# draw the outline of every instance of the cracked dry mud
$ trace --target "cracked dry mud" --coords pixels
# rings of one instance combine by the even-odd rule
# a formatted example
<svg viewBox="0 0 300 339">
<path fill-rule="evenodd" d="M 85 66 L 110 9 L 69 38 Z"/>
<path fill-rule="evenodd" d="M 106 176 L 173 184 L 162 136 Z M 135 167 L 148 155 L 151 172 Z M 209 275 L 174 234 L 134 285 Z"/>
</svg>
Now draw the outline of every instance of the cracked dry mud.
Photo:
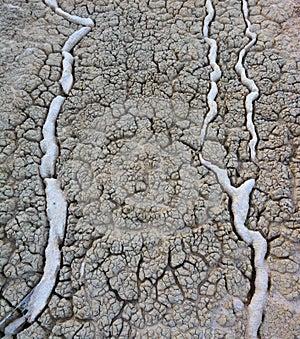
<svg viewBox="0 0 300 339">
<path fill-rule="evenodd" d="M 1 214 L 1 281 L 0 313 L 1 336 L 23 338 L 261 338 L 295 339 L 300 337 L 300 86 L 299 78 L 300 54 L 300 2 L 272 0 L 117 1 L 81 0 L 0 0 L 1 54 L 1 122 Z"/>
</svg>

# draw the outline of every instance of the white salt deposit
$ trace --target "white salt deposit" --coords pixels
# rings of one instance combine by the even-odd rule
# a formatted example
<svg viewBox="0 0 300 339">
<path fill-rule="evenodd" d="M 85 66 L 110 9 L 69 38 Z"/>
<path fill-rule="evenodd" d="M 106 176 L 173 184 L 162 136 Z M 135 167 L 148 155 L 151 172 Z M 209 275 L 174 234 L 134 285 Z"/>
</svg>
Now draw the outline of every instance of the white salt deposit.
<svg viewBox="0 0 300 339">
<path fill-rule="evenodd" d="M 56 0 L 45 0 L 45 4 L 49 6 L 49 7 L 54 10 L 59 7 L 58 6 L 58 5 Z"/>
<path fill-rule="evenodd" d="M 69 21 L 73 23 L 85 26 L 92 27 L 94 26 L 94 22 L 92 19 L 88 18 L 82 18 L 75 15 L 71 15 L 68 13 L 62 10 L 61 8 L 57 7 L 55 10 L 55 12 L 59 15 L 60 15 Z"/>
<path fill-rule="evenodd" d="M 206 116 L 203 123 L 200 134 L 199 143 L 200 141 L 200 148 L 203 145 L 209 123 L 216 117 L 217 113 L 217 105 L 215 99 L 218 93 L 217 82 L 221 77 L 221 72 L 220 68 L 216 62 L 217 56 L 217 44 L 215 40 L 208 37 L 209 27 L 214 16 L 214 8 L 211 1 L 209 0 L 206 3 L 207 16 L 205 17 L 203 31 L 204 38 L 210 47 L 209 53 L 208 57 L 210 65 L 214 70 L 210 73 L 210 90 L 207 96 L 207 100 L 209 111 Z"/>
<path fill-rule="evenodd" d="M 62 49 L 62 51 L 71 52 L 71 51 L 80 41 L 91 29 L 90 27 L 84 27 L 74 32 L 67 40 L 64 45 Z"/>
<path fill-rule="evenodd" d="M 60 267 L 60 261 L 61 255 L 59 247 L 63 240 L 65 231 L 67 208 L 67 204 L 57 179 L 49 178 L 44 179 L 46 186 L 45 194 L 46 192 L 47 213 L 50 229 L 49 231 L 48 242 L 45 253 L 46 261 L 42 278 L 38 285 L 34 288 L 28 303 L 28 312 L 26 316 L 29 322 L 33 322 L 44 308 L 49 298 L 56 281 L 56 277 Z"/>
<path fill-rule="evenodd" d="M 46 154 L 42 157 L 40 169 L 40 174 L 43 179 L 48 177 L 53 177 L 55 173 L 55 165 L 58 154 L 58 148 L 56 140 L 55 131 L 56 120 L 59 113 L 62 105 L 66 97 L 58 96 L 52 100 L 48 113 L 46 120 L 43 127 L 43 139 L 40 144 L 42 151 Z"/>
<path fill-rule="evenodd" d="M 49 224 L 49 230 L 48 243 L 45 252 L 45 264 L 42 278 L 37 285 L 24 300 L 27 304 L 25 308 L 28 313 L 10 323 L 4 330 L 6 337 L 17 334 L 24 324 L 26 322 L 32 323 L 45 308 L 53 290 L 60 267 L 61 255 L 60 246 L 63 240 L 65 232 L 67 209 L 67 204 L 65 198 L 58 181 L 55 177 L 56 161 L 58 156 L 59 150 L 56 139 L 56 120 L 63 104 L 66 98 L 63 96 L 57 96 L 51 102 L 46 120 L 43 127 L 43 139 L 40 143 L 41 149 L 44 154 L 41 161 L 40 170 L 40 176 L 44 179 L 47 208 L 46 212 Z M 76 45 L 91 29 L 94 25 L 93 20 L 72 15 L 65 12 L 59 7 L 56 0 L 45 0 L 45 4 L 57 13 L 73 23 L 79 24 L 87 26 L 80 29 L 72 34 L 65 43 L 62 50 L 63 60 L 63 64 L 62 75 L 60 81 L 63 91 L 67 95 L 72 88 L 73 82 L 72 68 L 74 59 L 71 52 Z"/>
<path fill-rule="evenodd" d="M 64 237 L 66 222 L 67 204 L 57 179 L 54 178 L 55 172 L 55 165 L 58 154 L 58 147 L 55 136 L 55 128 L 56 120 L 65 99 L 63 96 L 57 96 L 52 102 L 43 129 L 43 139 L 40 144 L 44 155 L 41 162 L 40 171 L 41 176 L 44 180 L 47 206 L 47 215 L 49 223 L 49 236 L 45 254 L 46 260 L 42 278 L 36 287 L 31 292 L 28 297 L 27 314 L 15 320 L 5 328 L 5 336 L 15 335 L 25 322 L 32 323 L 46 306 L 55 284 L 60 265 L 61 256 L 60 247 Z M 247 244 L 253 246 L 254 252 L 254 265 L 256 273 L 254 294 L 248 307 L 249 318 L 248 316 L 247 337 L 252 338 L 257 338 L 258 329 L 261 323 L 263 309 L 267 298 L 268 276 L 268 271 L 265 259 L 267 248 L 267 242 L 259 232 L 250 230 L 245 227 L 245 222 L 248 214 L 250 195 L 255 183 L 254 179 L 247 180 L 238 188 L 232 186 L 226 170 L 222 169 L 205 160 L 200 153 L 199 158 L 202 164 L 213 171 L 222 187 L 232 200 L 232 209 L 236 231 Z M 73 33 L 67 40 L 62 48 L 63 60 L 63 68 L 60 82 L 64 92 L 67 96 L 73 85 L 72 69 L 73 65 L 73 57 L 71 52 L 76 45 L 91 29 L 94 25 L 93 20 L 68 14 L 59 7 L 56 0 L 45 0 L 45 4 L 58 14 L 73 23 L 80 24 L 86 26 Z M 251 40 L 240 52 L 238 61 L 235 68 L 240 77 L 242 82 L 251 92 L 246 96 L 245 104 L 247 115 L 247 127 L 252 137 L 250 142 L 251 158 L 255 160 L 255 150 L 257 139 L 253 122 L 253 102 L 259 95 L 258 90 L 253 80 L 249 79 L 243 66 L 243 60 L 247 52 L 256 41 L 256 34 L 251 32 L 251 24 L 248 18 L 248 6 L 247 1 L 243 0 L 243 15 L 247 25 L 246 34 Z M 208 37 L 209 26 L 214 16 L 214 10 L 211 0 L 206 0 L 207 15 L 204 21 L 203 35 L 210 48 L 209 55 L 209 62 L 213 70 L 210 75 L 211 87 L 207 97 L 209 111 L 205 119 L 201 130 L 200 139 L 201 147 L 204 141 L 208 125 L 215 117 L 217 113 L 217 105 L 215 99 L 218 93 L 217 82 L 221 76 L 221 71 L 216 62 L 217 56 L 217 45 L 215 40 Z"/>
<path fill-rule="evenodd" d="M 251 23 L 249 20 L 249 13 L 248 4 L 246 0 L 242 0 L 242 4 L 244 20 L 247 26 L 246 31 L 246 35 L 251 41 L 240 51 L 238 61 L 234 68 L 240 77 L 242 83 L 247 87 L 250 92 L 246 97 L 245 103 L 246 115 L 246 125 L 249 132 L 251 136 L 251 140 L 249 144 L 251 158 L 252 162 L 256 160 L 256 152 L 257 136 L 254 125 L 253 120 L 254 102 L 259 96 L 259 92 L 258 88 L 253 80 L 248 78 L 243 63 L 244 58 L 246 54 L 255 43 L 257 39 L 257 35 L 251 31 Z"/>
<path fill-rule="evenodd" d="M 72 74 L 74 57 L 68 52 L 64 51 L 62 53 L 64 59 L 63 60 L 63 66 L 62 75 L 60 81 L 59 81 L 62 87 L 65 94 L 69 94 L 70 91 L 73 85 L 73 76 Z"/>
<path fill-rule="evenodd" d="M 56 13 L 71 22 L 79 25 L 93 27 L 94 25 L 94 23 L 92 19 L 88 18 L 84 18 L 74 15 L 72 15 L 62 10 L 58 5 L 56 0 L 45 0 L 45 4 L 47 5 Z"/>
<path fill-rule="evenodd" d="M 60 96 L 56 96 L 52 101 L 49 108 L 47 117 L 44 124 L 43 129 L 43 135 L 44 139 L 41 142 L 41 148 L 44 153 L 46 153 L 50 143 L 55 141 L 55 123 L 58 115 L 60 111 L 62 105 L 65 99 L 65 97 Z"/>
<path fill-rule="evenodd" d="M 45 253 L 46 260 L 42 278 L 38 284 L 31 292 L 29 298 L 27 308 L 28 312 L 23 316 L 17 319 L 5 328 L 5 335 L 7 336 L 12 335 L 17 333 L 19 329 L 26 321 L 32 323 L 45 307 L 55 285 L 57 274 L 60 268 L 60 261 L 61 255 L 59 247 L 63 240 L 65 231 L 67 208 L 67 204 L 62 191 L 57 180 L 52 178 L 46 178 L 44 181 L 46 185 L 45 194 L 46 194 L 47 214 L 50 228 L 49 231 L 48 242 Z"/>
<path fill-rule="evenodd" d="M 239 235 L 248 245 L 252 245 L 254 252 L 254 265 L 256 276 L 254 284 L 255 286 L 255 290 L 248 308 L 248 315 L 247 338 L 253 339 L 257 338 L 257 333 L 262 320 L 262 316 L 267 297 L 268 283 L 268 268 L 265 259 L 267 251 L 267 242 L 259 232 L 250 230 L 245 227 L 245 223 L 249 209 L 250 194 L 255 184 L 255 179 L 250 179 L 245 182 L 238 188 L 232 186 L 226 170 L 222 169 L 205 160 L 200 153 L 199 160 L 204 166 L 213 171 L 217 178 L 219 183 L 232 200 L 232 212 L 234 216 L 234 223 L 236 231 Z"/>
<path fill-rule="evenodd" d="M 232 186 L 226 170 L 219 167 L 205 160 L 200 153 L 199 156 L 200 162 L 209 169 L 213 171 L 222 187 L 232 200 L 232 210 L 234 217 L 234 223 L 236 231 L 243 240 L 254 248 L 254 266 L 256 275 L 255 280 L 255 290 L 248 308 L 247 338 L 256 339 L 259 328 L 261 324 L 263 311 L 267 299 L 268 281 L 268 268 L 265 259 L 267 251 L 267 242 L 259 232 L 250 230 L 245 227 L 245 222 L 248 214 L 250 195 L 255 184 L 255 179 L 250 179 L 245 182 L 238 188 Z M 243 66 L 243 60 L 247 51 L 256 43 L 256 34 L 251 32 L 251 24 L 248 18 L 248 6 L 247 1 L 243 0 L 243 11 L 244 19 L 247 25 L 246 34 L 251 40 L 240 52 L 238 61 L 235 67 L 236 71 L 240 76 L 242 82 L 250 91 L 245 100 L 245 105 L 247 116 L 247 126 L 252 138 L 249 144 L 252 161 L 255 161 L 256 153 L 257 136 L 253 122 L 253 103 L 259 95 L 259 91 L 253 80 L 249 79 Z M 200 135 L 200 147 L 203 143 L 208 125 L 215 117 L 218 111 L 217 104 L 215 100 L 218 93 L 217 82 L 221 76 L 221 71 L 219 67 L 216 63 L 217 53 L 217 45 L 215 40 L 208 38 L 209 26 L 214 16 L 214 10 L 211 0 L 206 0 L 206 8 L 208 13 L 204 21 L 203 33 L 205 40 L 210 45 L 209 60 L 210 64 L 214 71 L 210 73 L 211 87 L 207 97 L 209 111 L 204 121 Z"/>
</svg>

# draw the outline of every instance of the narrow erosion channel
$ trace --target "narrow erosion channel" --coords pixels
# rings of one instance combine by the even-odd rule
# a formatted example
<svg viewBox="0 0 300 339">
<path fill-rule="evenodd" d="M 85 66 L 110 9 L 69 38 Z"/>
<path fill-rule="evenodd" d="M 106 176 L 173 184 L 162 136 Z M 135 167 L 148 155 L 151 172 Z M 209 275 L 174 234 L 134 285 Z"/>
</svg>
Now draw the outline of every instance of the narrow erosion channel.
<svg viewBox="0 0 300 339">
<path fill-rule="evenodd" d="M 254 291 L 252 298 L 248 307 L 248 319 L 246 337 L 250 339 L 254 339 L 258 337 L 258 331 L 262 321 L 264 307 L 266 302 L 268 290 L 268 267 L 265 259 L 267 251 L 267 242 L 260 232 L 247 229 L 245 225 L 249 209 L 249 205 L 250 195 L 255 184 L 255 179 L 250 179 L 246 181 L 237 188 L 231 185 L 226 169 L 222 169 L 203 158 L 199 152 L 199 159 L 202 164 L 213 172 L 222 188 L 228 195 L 232 202 L 231 208 L 233 216 L 234 228 L 237 233 L 254 251 L 254 268 L 255 272 Z M 247 52 L 256 42 L 256 34 L 251 32 L 251 24 L 248 18 L 249 15 L 248 4 L 246 0 L 242 0 L 242 8 L 244 19 L 247 25 L 246 32 L 247 37 L 251 38 L 251 41 L 240 51 L 238 61 L 235 67 L 236 72 L 240 75 L 242 83 L 248 88 L 250 92 L 246 97 L 245 104 L 247 116 L 247 127 L 252 137 L 249 143 L 252 161 L 256 160 L 256 150 L 257 138 L 253 121 L 253 102 L 259 95 L 259 91 L 253 80 L 247 78 L 245 69 L 243 65 L 243 60 Z M 210 76 L 211 88 L 207 96 L 207 102 L 209 107 L 209 111 L 205 119 L 200 135 L 200 147 L 203 145 L 208 125 L 214 118 L 217 114 L 218 110 L 215 99 L 218 93 L 217 81 L 221 78 L 221 73 L 220 69 L 216 63 L 217 57 L 217 44 L 215 40 L 208 37 L 209 26 L 213 19 L 215 13 L 211 0 L 207 0 L 206 5 L 207 15 L 204 21 L 203 35 L 210 48 L 208 57 L 210 65 L 213 69 Z"/>
<path fill-rule="evenodd" d="M 55 13 L 63 17 L 73 23 L 85 26 L 72 34 L 66 41 L 62 49 L 63 63 L 61 79 L 59 81 L 65 95 L 55 97 L 52 101 L 49 108 L 47 117 L 43 127 L 43 139 L 40 143 L 41 150 L 44 154 L 41 161 L 40 170 L 40 175 L 43 180 L 45 187 L 46 204 L 47 206 L 46 213 L 49 225 L 49 230 L 48 243 L 45 252 L 45 265 L 42 277 L 40 281 L 18 306 L 22 305 L 26 314 L 10 323 L 4 330 L 5 336 L 15 335 L 21 330 L 25 323 L 33 323 L 46 306 L 54 287 L 60 267 L 61 257 L 60 246 L 64 237 L 66 224 L 67 204 L 59 182 L 55 177 L 56 167 L 56 161 L 59 153 L 59 149 L 56 139 L 56 121 L 61 108 L 73 85 L 73 63 L 74 59 L 72 53 L 73 49 L 87 33 L 91 30 L 94 25 L 94 21 L 88 18 L 83 18 L 64 12 L 58 5 L 56 0 L 44 0 L 45 4 L 49 6 Z"/>
</svg>

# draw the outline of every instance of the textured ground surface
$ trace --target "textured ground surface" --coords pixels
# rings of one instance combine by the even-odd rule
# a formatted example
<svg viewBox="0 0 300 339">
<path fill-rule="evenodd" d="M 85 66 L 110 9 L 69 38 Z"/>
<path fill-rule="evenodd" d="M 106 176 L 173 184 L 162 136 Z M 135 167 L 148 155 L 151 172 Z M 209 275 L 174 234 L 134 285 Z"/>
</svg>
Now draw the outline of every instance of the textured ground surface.
<svg viewBox="0 0 300 339">
<path fill-rule="evenodd" d="M 238 236 L 234 228 L 230 199 L 223 191 L 214 174 L 201 164 L 197 156 L 198 142 L 202 124 L 207 113 L 207 97 L 211 68 L 208 58 L 209 47 L 202 35 L 203 22 L 206 15 L 205 1 L 95 1 L 67 0 L 59 4 L 66 12 L 94 19 L 95 27 L 74 49 L 74 84 L 57 121 L 57 138 L 60 151 L 55 171 L 68 203 L 66 235 L 61 248 L 61 267 L 55 287 L 47 306 L 35 322 L 18 333 L 19 338 L 245 338 L 248 306 L 253 295 L 255 274 L 252 249 Z M 248 91 L 234 69 L 240 51 L 249 41 L 245 34 L 245 25 L 240 0 L 213 1 L 216 13 L 210 28 L 210 37 L 216 40 L 218 47 L 218 63 L 223 73 L 218 85 L 218 116 L 209 126 L 202 152 L 205 158 L 227 171 L 233 185 L 238 186 L 249 178 L 255 179 L 246 226 L 261 233 L 268 243 L 269 290 L 262 323 L 258 334 L 260 338 L 294 339 L 300 337 L 300 90 L 299 72 L 300 66 L 300 1 L 248 0 L 252 28 L 257 34 L 257 41 L 247 54 L 244 63 L 249 78 L 254 80 L 261 94 L 255 103 L 254 123 L 258 137 L 257 162 L 251 161 L 248 146 L 250 136 L 246 127 L 244 101 Z M 61 75 L 61 48 L 68 37 L 80 27 L 57 15 L 41 1 L 0 0 L 1 57 L 0 102 L 1 111 L 0 220 L 1 225 L 0 252 L 0 320 L 9 314 L 42 278 L 49 229 L 44 189 L 39 170 L 42 154 L 39 143 L 42 138 L 42 129 L 51 100 L 62 92 L 58 82 Z M 21 315 L 17 309 L 3 326 Z"/>
</svg>

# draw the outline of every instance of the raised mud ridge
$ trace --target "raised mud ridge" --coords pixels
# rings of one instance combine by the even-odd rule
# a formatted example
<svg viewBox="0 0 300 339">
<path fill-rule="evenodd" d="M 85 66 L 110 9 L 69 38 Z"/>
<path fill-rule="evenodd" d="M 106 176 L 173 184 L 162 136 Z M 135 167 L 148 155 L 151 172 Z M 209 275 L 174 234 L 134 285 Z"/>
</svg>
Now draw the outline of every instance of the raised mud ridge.
<svg viewBox="0 0 300 339">
<path fill-rule="evenodd" d="M 200 152 L 199 157 L 201 164 L 208 168 L 215 174 L 220 185 L 232 200 L 232 211 L 234 218 L 234 223 L 235 229 L 238 234 L 248 245 L 253 247 L 254 251 L 254 267 L 256 274 L 254 285 L 255 290 L 248 308 L 247 338 L 255 339 L 261 324 L 263 312 L 267 297 L 268 285 L 268 268 L 265 259 L 267 251 L 267 243 L 263 236 L 257 231 L 250 230 L 245 227 L 245 223 L 248 213 L 250 196 L 256 181 L 252 179 L 247 180 L 237 188 L 232 186 L 226 170 L 219 167 L 204 159 Z M 247 24 L 246 35 L 252 39 L 249 44 L 240 51 L 239 58 L 235 68 L 240 77 L 242 82 L 251 92 L 247 95 L 245 104 L 247 115 L 247 127 L 251 134 L 252 138 L 249 144 L 251 155 L 251 160 L 255 162 L 257 137 L 252 119 L 253 113 L 253 102 L 258 96 L 258 89 L 253 80 L 248 79 L 243 64 L 243 59 L 246 53 L 249 49 L 256 41 L 256 35 L 250 31 L 251 24 L 248 18 L 248 6 L 247 1 L 243 0 L 243 13 L 245 21 Z M 207 99 L 210 110 L 206 117 L 201 131 L 200 140 L 201 144 L 203 143 L 208 125 L 217 114 L 218 109 L 215 99 L 218 93 L 216 81 L 220 80 L 221 73 L 219 68 L 216 64 L 217 54 L 217 46 L 215 40 L 208 38 L 208 27 L 214 16 L 214 9 L 211 0 L 206 0 L 206 8 L 208 13 L 205 19 L 203 33 L 207 42 L 210 46 L 209 61 L 214 70 L 211 74 L 211 89 L 208 94 Z"/>
<path fill-rule="evenodd" d="M 73 85 L 74 80 L 72 75 L 73 59 L 72 50 L 91 29 L 94 25 L 93 20 L 72 15 L 65 12 L 60 8 L 55 0 L 45 0 L 45 4 L 49 6 L 54 12 L 73 23 L 86 26 L 74 32 L 67 40 L 62 48 L 63 64 L 62 75 L 59 81 L 65 96 L 58 96 L 53 99 L 50 106 L 46 120 L 43 127 L 43 139 L 40 143 L 41 150 L 44 154 L 41 161 L 40 170 L 40 175 L 44 182 L 47 208 L 46 213 L 50 228 L 48 242 L 45 252 L 45 265 L 43 275 L 39 283 L 20 304 L 22 305 L 26 314 L 15 320 L 4 329 L 5 336 L 16 335 L 25 323 L 33 323 L 46 306 L 55 284 L 58 272 L 60 268 L 61 256 L 60 246 L 64 238 L 66 222 L 67 204 L 63 193 L 60 187 L 59 181 L 55 178 L 56 162 L 59 153 L 59 149 L 56 140 L 56 131 L 55 127 L 57 118 L 63 104 Z"/>
</svg>

